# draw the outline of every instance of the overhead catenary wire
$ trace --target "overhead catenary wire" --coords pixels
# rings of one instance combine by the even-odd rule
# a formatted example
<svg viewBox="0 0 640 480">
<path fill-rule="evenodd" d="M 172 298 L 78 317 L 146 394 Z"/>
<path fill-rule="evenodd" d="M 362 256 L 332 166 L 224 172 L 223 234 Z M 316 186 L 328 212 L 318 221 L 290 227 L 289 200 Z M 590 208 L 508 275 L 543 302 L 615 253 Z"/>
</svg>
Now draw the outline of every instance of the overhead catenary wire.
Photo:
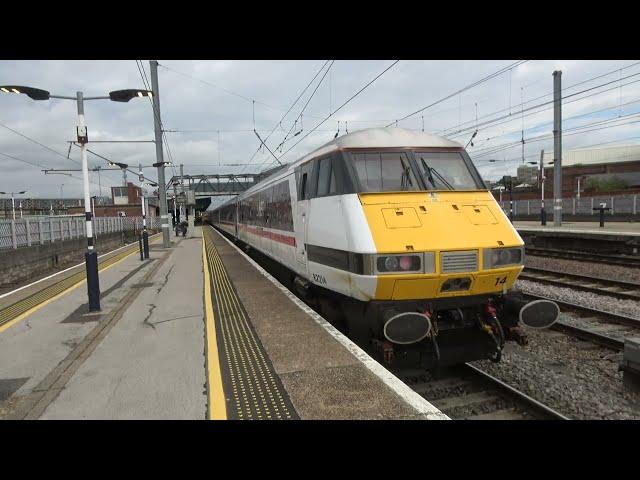
<svg viewBox="0 0 640 480">
<path fill-rule="evenodd" d="M 562 90 L 564 92 L 568 91 L 576 87 L 610 75 L 616 72 L 634 67 L 640 65 L 640 61 L 623 67 L 592 77 L 586 79 L 568 86 L 563 87 Z M 480 120 L 490 117 L 496 114 L 504 112 L 509 110 L 509 106 L 484 115 L 479 117 Z M 553 90 L 549 92 L 534 98 L 528 100 L 523 104 L 525 105 L 549 96 L 553 94 Z M 457 128 L 457 126 L 453 126 L 437 131 L 441 135 L 447 135 L 450 130 Z M 460 124 L 462 125 L 473 124 L 473 119 Z M 541 81 L 528 83 L 525 87 L 530 86 Z M 523 105 L 517 105 L 514 107 L 520 107 Z M 622 77 L 617 80 L 622 81 Z"/>
<path fill-rule="evenodd" d="M 636 62 L 620 69 L 617 69 L 601 74 L 562 88 L 562 92 L 566 92 L 576 87 L 610 75 L 620 70 L 625 70 L 640 65 L 640 62 Z M 473 119 L 462 123 L 461 126 L 470 125 L 462 129 L 458 126 L 451 126 L 438 131 L 438 135 L 450 136 L 452 130 L 458 129 L 458 132 L 466 132 L 477 127 L 477 118 L 474 125 Z M 551 91 L 545 94 L 526 101 L 523 105 L 515 105 L 522 107 L 533 102 L 554 94 Z M 508 111 L 510 108 L 503 108 L 479 117 L 480 120 L 491 117 L 494 115 Z M 600 86 L 621 81 L 628 78 L 638 75 L 638 73 L 632 75 L 602 84 Z M 500 119 L 511 118 L 511 113 L 500 117 Z M 546 105 L 553 102 L 552 100 L 548 102 L 544 102 L 538 105 Z M 526 107 L 524 111 L 530 110 L 532 108 Z M 498 120 L 496 119 L 492 119 L 491 121 Z"/>
<path fill-rule="evenodd" d="M 476 81 L 430 104 L 402 117 L 393 122 L 385 126 L 389 127 L 395 123 L 402 121 L 426 110 L 445 101 L 496 77 L 528 61 L 526 60 L 521 60 L 514 63 Z"/>
<path fill-rule="evenodd" d="M 60 152 L 22 133 L 4 124 L 0 123 L 0 126 L 22 137 L 31 142 L 36 144 L 68 161 L 75 163 L 78 165 L 81 163 L 72 159 Z"/>
<path fill-rule="evenodd" d="M 603 125 L 608 122 L 619 121 L 627 117 L 622 117 L 580 126 L 569 129 L 563 130 L 563 137 L 586 133 L 633 124 L 640 123 L 640 119 L 613 125 Z M 514 147 L 520 144 L 520 141 L 516 141 L 508 144 L 504 144 L 493 148 L 488 148 L 484 151 L 473 154 L 473 158 L 499 153 L 500 152 Z M 534 137 L 525 140 L 529 143 L 552 139 L 554 134 L 546 134 Z M 640 112 L 636 112 L 628 117 L 636 118 L 640 116 Z"/>
<path fill-rule="evenodd" d="M 300 113 L 296 118 L 293 124 L 287 133 L 284 138 L 280 143 L 278 147 L 279 148 L 285 144 L 287 140 L 287 138 L 295 127 L 298 120 L 302 121 L 302 116 L 307 107 L 315 95 L 327 75 L 331 69 L 335 61 L 331 61 L 329 65 L 313 91 L 307 100 Z M 333 115 L 330 112 L 329 116 Z"/>
<path fill-rule="evenodd" d="M 58 151 L 42 143 L 35 139 L 1 123 L 0 122 L 0 126 L 1 126 L 22 137 L 31 142 L 36 144 L 41 147 L 59 156 L 65 160 L 70 161 L 74 163 L 79 166 L 81 166 L 81 163 Z M 88 164 L 88 168 L 95 168 L 95 167 Z M 72 177 L 76 179 L 82 180 L 80 177 Z M 17 160 L 26 163 L 29 163 L 23 160 Z M 105 177 L 109 180 L 113 182 L 113 180 L 107 177 Z M 90 180 L 89 179 L 90 183 L 97 184 Z"/>
<path fill-rule="evenodd" d="M 504 116 L 482 122 L 478 124 L 477 128 L 484 127 L 486 128 L 493 127 L 514 121 L 517 118 L 510 115 L 504 115 Z M 553 108 L 554 101 L 551 100 L 523 109 L 523 112 L 532 112 L 524 115 L 526 117 L 544 112 Z M 618 85 L 610 88 L 574 99 L 567 102 L 563 102 L 563 105 L 579 101 L 617 89 Z M 564 100 L 610 84 L 613 82 L 608 82 L 581 91 L 566 95 L 561 99 Z M 445 136 L 452 138 L 465 135 L 477 127 L 467 127 L 451 133 Z M 640 82 L 640 80 L 635 80 L 622 85 L 625 86 Z M 640 72 L 629 76 L 627 78 L 640 75 Z M 547 107 L 534 112 L 533 110 L 546 106 Z"/>
<path fill-rule="evenodd" d="M 237 97 L 249 102 L 254 102 L 272 110 L 285 111 L 285 109 L 280 107 L 274 106 L 239 93 L 220 86 L 210 82 L 186 73 L 179 71 L 175 69 L 159 63 L 158 66 L 163 68 L 174 73 L 204 84 L 213 87 L 222 91 L 226 93 Z M 307 115 L 315 118 L 321 118 L 319 117 L 314 117 L 311 115 Z"/>
<path fill-rule="evenodd" d="M 46 166 L 26 160 L 20 158 L 6 153 L 0 152 L 0 155 L 13 160 L 38 168 L 42 170 L 50 170 Z M 66 174 L 76 180 L 83 181 L 83 178 L 75 176 L 71 174 Z M 107 178 L 112 184 L 115 184 L 114 180 Z M 96 185 L 98 184 L 90 180 L 90 183 Z"/>
<path fill-rule="evenodd" d="M 382 71 L 339 106 L 333 113 L 338 112 L 358 96 L 378 79 L 396 65 L 400 60 L 396 60 Z M 329 119 L 333 115 L 328 115 L 322 120 L 318 123 L 308 132 L 286 151 L 277 158 L 281 159 L 283 157 Z"/>
<path fill-rule="evenodd" d="M 309 82 L 280 119 L 274 126 L 265 139 L 264 142 L 266 142 L 277 128 L 278 126 L 282 126 L 282 122 L 304 94 L 324 69 L 329 62 L 327 59 L 324 63 Z M 247 163 L 247 165 L 251 164 L 251 163 L 259 151 L 263 144 L 261 143 L 258 148 L 253 154 Z M 247 171 L 244 168 L 243 171 Z M 254 128 L 255 131 L 255 125 Z"/>
<path fill-rule="evenodd" d="M 563 118 L 563 122 L 567 122 L 571 120 L 574 120 L 579 118 L 588 116 L 618 108 L 622 106 L 626 106 L 638 103 L 640 102 L 640 97 L 631 101 L 627 102 L 623 104 L 583 113 L 569 117 Z M 518 130 L 510 130 L 512 131 L 505 132 L 483 139 L 483 143 L 497 138 L 503 137 L 517 133 Z M 524 132 L 534 130 L 540 128 L 545 125 L 552 124 L 552 120 L 549 120 L 529 127 L 524 129 Z M 545 110 L 540 111 L 535 113 L 540 113 Z"/>
</svg>

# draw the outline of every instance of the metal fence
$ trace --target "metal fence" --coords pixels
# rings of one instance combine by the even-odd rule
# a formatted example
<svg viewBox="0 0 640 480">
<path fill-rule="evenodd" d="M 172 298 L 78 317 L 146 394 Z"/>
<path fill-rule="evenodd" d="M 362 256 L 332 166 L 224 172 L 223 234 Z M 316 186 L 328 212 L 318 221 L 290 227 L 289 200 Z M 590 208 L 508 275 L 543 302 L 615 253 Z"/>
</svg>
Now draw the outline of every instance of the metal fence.
<svg viewBox="0 0 640 480">
<path fill-rule="evenodd" d="M 605 212 L 608 215 L 638 215 L 640 208 L 640 195 L 628 195 L 608 196 L 585 197 L 576 198 L 576 197 L 563 198 L 563 213 L 575 215 L 591 215 L 596 216 L 600 213 L 592 209 L 599 207 L 601 203 L 606 203 L 606 207 L 611 209 Z M 514 215 L 539 215 L 541 208 L 541 199 L 534 200 L 514 200 L 513 205 Z M 508 213 L 510 205 L 508 194 L 503 195 L 502 202 L 498 202 L 506 213 Z M 549 214 L 553 212 L 553 198 L 545 198 L 545 208 Z"/>
<path fill-rule="evenodd" d="M 78 238 L 86 237 L 84 216 L 75 217 L 67 216 L 42 216 L 11 220 L 0 220 L 0 249 L 7 249 L 38 245 Z M 93 221 L 94 234 L 98 240 L 101 235 L 119 232 L 132 232 L 142 229 L 142 217 L 95 217 Z M 160 229 L 160 221 L 159 217 L 147 218 L 147 229 Z"/>
</svg>

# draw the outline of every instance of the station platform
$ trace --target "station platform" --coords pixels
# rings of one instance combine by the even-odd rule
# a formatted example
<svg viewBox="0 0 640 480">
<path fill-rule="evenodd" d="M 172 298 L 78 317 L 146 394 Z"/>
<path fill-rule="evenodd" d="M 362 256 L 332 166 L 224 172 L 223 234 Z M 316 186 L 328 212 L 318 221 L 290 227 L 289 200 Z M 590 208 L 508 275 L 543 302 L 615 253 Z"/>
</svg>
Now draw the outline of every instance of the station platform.
<svg viewBox="0 0 640 480">
<path fill-rule="evenodd" d="M 605 222 L 604 227 L 600 227 L 598 222 L 562 222 L 561 227 L 555 227 L 552 220 L 547 222 L 547 225 L 542 226 L 539 221 L 514 221 L 513 224 L 518 231 L 544 232 L 553 233 L 561 233 L 585 235 L 604 235 L 617 236 L 640 237 L 640 222 Z"/>
<path fill-rule="evenodd" d="M 86 285 L 79 266 L 0 297 L 0 419 L 447 419 L 445 415 L 404 384 L 284 288 L 228 240 L 209 227 L 194 227 L 187 237 L 173 237 L 171 249 L 152 242 L 149 260 L 140 261 L 136 244 L 100 258 L 101 312 L 88 313 Z"/>
</svg>

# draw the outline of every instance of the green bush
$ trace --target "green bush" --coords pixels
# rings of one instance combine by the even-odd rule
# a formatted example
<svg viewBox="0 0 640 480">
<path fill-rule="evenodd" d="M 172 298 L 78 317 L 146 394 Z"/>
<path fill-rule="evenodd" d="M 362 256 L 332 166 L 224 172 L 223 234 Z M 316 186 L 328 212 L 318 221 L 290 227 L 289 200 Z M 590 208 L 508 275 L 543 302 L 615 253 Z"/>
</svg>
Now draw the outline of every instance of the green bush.
<svg viewBox="0 0 640 480">
<path fill-rule="evenodd" d="M 607 192 L 619 190 L 622 190 L 628 187 L 628 183 L 624 180 L 618 177 L 613 177 L 611 178 L 603 179 L 591 178 L 587 179 L 586 187 L 601 192 Z"/>
</svg>

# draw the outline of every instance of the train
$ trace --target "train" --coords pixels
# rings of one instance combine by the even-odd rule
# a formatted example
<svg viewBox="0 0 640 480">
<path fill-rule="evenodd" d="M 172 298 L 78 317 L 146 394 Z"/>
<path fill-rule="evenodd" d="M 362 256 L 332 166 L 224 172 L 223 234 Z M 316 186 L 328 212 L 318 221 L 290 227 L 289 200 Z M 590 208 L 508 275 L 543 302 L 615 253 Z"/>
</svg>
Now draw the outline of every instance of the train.
<svg viewBox="0 0 640 480">
<path fill-rule="evenodd" d="M 282 268 L 293 291 L 360 345 L 391 363 L 403 358 L 429 369 L 483 359 L 499 360 L 506 341 L 514 341 L 524 346 L 528 340 L 521 321 L 552 323 L 558 316 L 552 305 L 541 302 L 528 303 L 513 286 L 524 265 L 524 242 L 488 189 L 462 144 L 433 134 L 394 127 L 365 129 L 340 136 L 282 168 L 237 196 L 204 213 L 204 220 L 234 241 L 265 256 Z"/>
</svg>

